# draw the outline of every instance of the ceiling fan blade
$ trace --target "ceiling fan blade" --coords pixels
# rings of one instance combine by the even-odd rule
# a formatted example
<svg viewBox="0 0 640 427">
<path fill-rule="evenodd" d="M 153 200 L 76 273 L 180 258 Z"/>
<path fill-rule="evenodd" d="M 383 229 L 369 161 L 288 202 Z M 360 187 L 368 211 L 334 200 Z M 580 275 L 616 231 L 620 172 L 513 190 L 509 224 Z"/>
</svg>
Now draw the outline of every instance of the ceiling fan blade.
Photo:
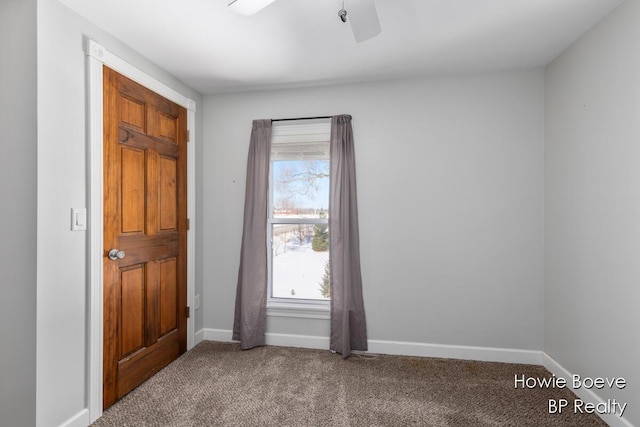
<svg viewBox="0 0 640 427">
<path fill-rule="evenodd" d="M 244 15 L 252 15 L 256 13 L 264 8 L 276 0 L 231 0 L 227 6 L 235 12 Z"/>
<path fill-rule="evenodd" d="M 348 4 L 348 16 L 356 42 L 360 43 L 373 38 L 381 32 L 381 28 L 374 0 L 349 0 Z"/>
</svg>

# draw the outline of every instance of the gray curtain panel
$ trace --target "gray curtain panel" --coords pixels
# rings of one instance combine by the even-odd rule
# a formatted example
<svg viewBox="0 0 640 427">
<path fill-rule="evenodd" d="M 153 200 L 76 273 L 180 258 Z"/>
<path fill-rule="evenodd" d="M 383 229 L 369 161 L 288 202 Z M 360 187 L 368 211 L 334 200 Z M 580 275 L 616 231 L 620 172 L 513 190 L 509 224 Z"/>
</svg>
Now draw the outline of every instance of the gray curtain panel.
<svg viewBox="0 0 640 427">
<path fill-rule="evenodd" d="M 269 170 L 271 143 L 271 120 L 254 120 L 252 130 L 248 157 L 242 245 L 237 287 L 233 334 L 233 339 L 240 341 L 242 350 L 265 345 L 266 306 L 267 292 L 267 219 Z"/>
<path fill-rule="evenodd" d="M 354 148 L 351 115 L 339 115 L 332 118 L 330 150 L 331 165 L 330 178 L 329 229 L 330 234 L 331 296 L 331 326 L 330 349 L 340 353 L 345 358 L 349 356 L 352 350 L 367 351 L 367 334 L 362 289 L 359 244 L 359 235 Z"/>
</svg>

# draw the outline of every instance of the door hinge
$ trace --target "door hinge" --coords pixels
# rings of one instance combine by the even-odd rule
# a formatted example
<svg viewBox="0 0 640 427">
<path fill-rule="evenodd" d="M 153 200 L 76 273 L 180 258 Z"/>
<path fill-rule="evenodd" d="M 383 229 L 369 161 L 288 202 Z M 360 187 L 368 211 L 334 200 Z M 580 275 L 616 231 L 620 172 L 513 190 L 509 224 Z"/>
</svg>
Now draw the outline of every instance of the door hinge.
<svg viewBox="0 0 640 427">
<path fill-rule="evenodd" d="M 190 142 L 190 130 L 186 130 L 186 141 L 189 142 Z"/>
<path fill-rule="evenodd" d="M 190 308 L 188 305 L 186 308 L 186 317 L 189 318 L 190 318 Z"/>
<path fill-rule="evenodd" d="M 189 230 L 190 230 L 190 218 L 187 218 L 186 229 Z"/>
</svg>

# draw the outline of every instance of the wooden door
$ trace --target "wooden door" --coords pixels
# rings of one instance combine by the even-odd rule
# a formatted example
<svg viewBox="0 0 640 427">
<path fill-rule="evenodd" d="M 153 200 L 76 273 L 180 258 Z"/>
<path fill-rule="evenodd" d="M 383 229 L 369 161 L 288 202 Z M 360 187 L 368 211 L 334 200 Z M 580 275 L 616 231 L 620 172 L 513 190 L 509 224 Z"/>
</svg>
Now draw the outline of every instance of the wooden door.
<svg viewBox="0 0 640 427">
<path fill-rule="evenodd" d="M 186 235 L 187 231 L 186 204 L 186 110 L 104 66 L 104 354 L 103 405 L 105 409 L 186 351 L 187 324 Z M 107 255 L 112 248 L 124 252 L 124 258 L 113 260 Z"/>
</svg>

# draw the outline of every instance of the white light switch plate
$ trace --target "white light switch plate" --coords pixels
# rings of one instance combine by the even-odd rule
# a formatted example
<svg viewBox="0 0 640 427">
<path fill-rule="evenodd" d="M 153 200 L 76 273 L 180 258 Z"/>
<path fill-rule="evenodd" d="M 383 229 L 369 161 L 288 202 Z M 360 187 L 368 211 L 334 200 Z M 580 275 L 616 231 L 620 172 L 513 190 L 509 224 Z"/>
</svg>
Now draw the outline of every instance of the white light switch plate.
<svg viewBox="0 0 640 427">
<path fill-rule="evenodd" d="M 71 208 L 71 231 L 83 231 L 87 230 L 87 212 L 86 208 L 79 208 L 81 209 Z"/>
</svg>

